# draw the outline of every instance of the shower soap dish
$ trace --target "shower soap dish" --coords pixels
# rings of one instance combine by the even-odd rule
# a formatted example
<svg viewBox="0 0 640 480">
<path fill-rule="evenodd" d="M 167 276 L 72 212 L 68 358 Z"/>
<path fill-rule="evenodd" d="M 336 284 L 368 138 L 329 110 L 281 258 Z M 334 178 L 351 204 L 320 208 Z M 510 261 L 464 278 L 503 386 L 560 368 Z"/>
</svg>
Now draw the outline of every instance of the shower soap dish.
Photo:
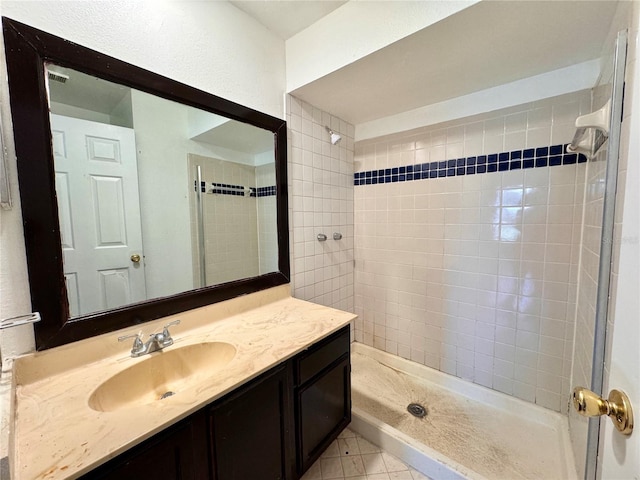
<svg viewBox="0 0 640 480">
<path fill-rule="evenodd" d="M 606 104 L 600 109 L 594 112 L 578 117 L 575 122 L 577 130 L 572 141 L 566 148 L 567 152 L 572 153 L 583 153 L 589 158 L 593 158 L 597 153 L 608 137 L 611 106 L 611 100 L 608 100 Z"/>
</svg>

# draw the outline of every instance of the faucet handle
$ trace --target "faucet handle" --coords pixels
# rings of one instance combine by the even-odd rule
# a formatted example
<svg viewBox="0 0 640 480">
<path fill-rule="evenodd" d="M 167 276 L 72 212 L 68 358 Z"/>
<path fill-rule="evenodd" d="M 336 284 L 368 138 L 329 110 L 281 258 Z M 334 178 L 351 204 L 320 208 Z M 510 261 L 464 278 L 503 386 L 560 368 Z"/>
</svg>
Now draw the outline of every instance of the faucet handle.
<svg viewBox="0 0 640 480">
<path fill-rule="evenodd" d="M 136 337 L 135 338 L 132 350 L 138 349 L 144 346 L 143 345 L 141 338 L 143 333 L 139 332 L 135 334 L 131 334 L 118 337 L 118 341 L 121 342 L 127 339 Z"/>
<path fill-rule="evenodd" d="M 171 326 L 173 325 L 177 325 L 181 323 L 181 320 L 179 319 L 173 320 L 175 321 L 170 322 L 164 326 L 164 329 L 166 329 Z"/>
<path fill-rule="evenodd" d="M 168 329 L 170 326 L 177 325 L 181 323 L 180 319 L 177 319 L 171 322 L 170 322 L 163 327 L 162 335 L 163 339 L 162 341 L 163 341 L 164 346 L 168 346 L 172 344 L 173 340 L 170 333 Z"/>
</svg>

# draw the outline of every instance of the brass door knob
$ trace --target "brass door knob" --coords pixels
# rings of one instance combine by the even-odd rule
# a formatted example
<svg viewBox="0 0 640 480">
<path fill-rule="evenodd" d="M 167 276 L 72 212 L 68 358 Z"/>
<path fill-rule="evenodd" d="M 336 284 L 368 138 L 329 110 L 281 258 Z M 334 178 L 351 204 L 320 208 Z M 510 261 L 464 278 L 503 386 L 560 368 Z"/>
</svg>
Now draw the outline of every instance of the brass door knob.
<svg viewBox="0 0 640 480">
<path fill-rule="evenodd" d="M 138 254 L 132 254 L 130 258 L 132 262 L 137 263 L 139 263 L 141 259 L 141 256 Z"/>
<path fill-rule="evenodd" d="M 633 430 L 633 416 L 631 404 L 627 395 L 623 392 L 613 389 L 609 394 L 608 399 L 604 399 L 588 389 L 581 387 L 576 387 L 573 392 L 573 404 L 577 412 L 581 415 L 588 417 L 606 415 L 610 417 L 615 426 L 618 431 L 625 435 L 630 435 Z"/>
</svg>

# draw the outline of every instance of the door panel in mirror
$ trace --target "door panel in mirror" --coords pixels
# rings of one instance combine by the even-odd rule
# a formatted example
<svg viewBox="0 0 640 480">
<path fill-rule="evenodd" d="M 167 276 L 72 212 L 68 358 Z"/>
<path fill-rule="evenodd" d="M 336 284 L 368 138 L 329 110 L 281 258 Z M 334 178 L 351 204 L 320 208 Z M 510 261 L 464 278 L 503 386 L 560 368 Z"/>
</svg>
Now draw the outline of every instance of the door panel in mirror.
<svg viewBox="0 0 640 480">
<path fill-rule="evenodd" d="M 57 199 L 63 250 L 64 277 L 74 277 L 74 299 L 70 304 L 70 318 L 119 307 L 147 299 L 145 281 L 144 263 L 131 263 L 130 256 L 136 252 L 143 252 L 135 140 L 135 134 L 132 129 L 52 114 L 51 124 Z"/>
</svg>

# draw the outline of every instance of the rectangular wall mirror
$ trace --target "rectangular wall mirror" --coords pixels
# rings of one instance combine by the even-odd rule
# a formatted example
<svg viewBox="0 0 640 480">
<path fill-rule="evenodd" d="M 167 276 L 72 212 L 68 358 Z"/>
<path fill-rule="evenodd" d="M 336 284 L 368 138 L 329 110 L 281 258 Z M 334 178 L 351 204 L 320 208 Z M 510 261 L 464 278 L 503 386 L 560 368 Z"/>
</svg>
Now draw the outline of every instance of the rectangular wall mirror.
<svg viewBox="0 0 640 480">
<path fill-rule="evenodd" d="M 36 327 L 37 349 L 48 348 L 288 282 L 289 268 L 286 175 L 286 122 L 179 83 L 3 17 L 8 74 L 33 309 L 40 312 L 43 320 Z"/>
</svg>

